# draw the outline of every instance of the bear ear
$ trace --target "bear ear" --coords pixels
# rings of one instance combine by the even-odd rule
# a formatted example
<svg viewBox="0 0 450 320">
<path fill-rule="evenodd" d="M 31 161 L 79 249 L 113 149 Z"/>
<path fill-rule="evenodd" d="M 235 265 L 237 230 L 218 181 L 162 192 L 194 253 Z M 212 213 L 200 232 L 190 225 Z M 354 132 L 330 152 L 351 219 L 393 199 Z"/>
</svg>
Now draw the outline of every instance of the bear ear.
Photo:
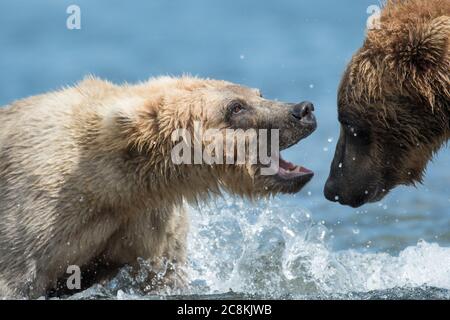
<svg viewBox="0 0 450 320">
<path fill-rule="evenodd" d="M 449 39 L 450 33 L 450 16 L 441 16 L 427 23 L 412 23 L 391 39 L 391 56 L 393 61 L 397 66 L 402 68 L 413 76 L 417 73 L 426 73 L 443 67 L 448 70 Z"/>
</svg>

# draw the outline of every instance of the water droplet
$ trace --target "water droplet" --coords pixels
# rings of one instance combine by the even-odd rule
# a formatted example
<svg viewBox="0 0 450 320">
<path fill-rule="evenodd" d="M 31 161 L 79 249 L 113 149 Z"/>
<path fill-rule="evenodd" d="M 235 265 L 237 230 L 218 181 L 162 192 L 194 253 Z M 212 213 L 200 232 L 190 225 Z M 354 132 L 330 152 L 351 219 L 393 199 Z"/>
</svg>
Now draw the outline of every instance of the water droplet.
<svg viewBox="0 0 450 320">
<path fill-rule="evenodd" d="M 309 87 L 311 89 L 315 88 L 314 87 L 314 84 L 310 84 Z"/>
<path fill-rule="evenodd" d="M 294 237 L 295 237 L 295 232 L 294 232 L 288 228 L 284 228 L 284 230 L 289 236 Z"/>
<path fill-rule="evenodd" d="M 329 137 L 327 141 L 330 143 L 331 143 L 333 142 L 333 138 L 331 136 L 330 139 Z"/>
<path fill-rule="evenodd" d="M 365 194 L 367 195 L 369 193 L 368 190 L 365 190 Z"/>
<path fill-rule="evenodd" d="M 309 191 L 307 192 L 308 196 L 311 196 L 313 194 L 311 193 L 313 192 Z"/>
<path fill-rule="evenodd" d="M 339 163 L 338 167 L 341 168 L 342 168 L 343 164 L 341 163 Z"/>
<path fill-rule="evenodd" d="M 328 150 L 328 147 L 324 147 L 323 150 L 324 152 L 328 152 L 329 148 Z"/>
<path fill-rule="evenodd" d="M 240 57 L 241 60 L 244 60 L 245 59 L 245 55 L 243 54 L 241 54 Z"/>
<path fill-rule="evenodd" d="M 337 201 L 339 200 L 339 196 L 337 195 L 333 198 Z"/>
<path fill-rule="evenodd" d="M 352 230 L 353 234 L 357 235 L 358 233 L 359 235 L 360 231 L 358 228 L 353 228 Z"/>
</svg>

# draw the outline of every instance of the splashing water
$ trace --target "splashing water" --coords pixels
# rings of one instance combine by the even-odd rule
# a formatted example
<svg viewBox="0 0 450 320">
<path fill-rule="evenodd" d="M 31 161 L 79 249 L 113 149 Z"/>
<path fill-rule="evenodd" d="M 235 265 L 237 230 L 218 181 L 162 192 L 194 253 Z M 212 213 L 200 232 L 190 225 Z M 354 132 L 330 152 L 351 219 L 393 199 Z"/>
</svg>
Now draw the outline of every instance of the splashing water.
<svg viewBox="0 0 450 320">
<path fill-rule="evenodd" d="M 441 247 L 436 244 L 419 241 L 417 245 L 404 249 L 397 257 L 384 253 L 362 253 L 352 250 L 333 252 L 330 248 L 329 232 L 323 224 L 314 222 L 309 211 L 295 206 L 288 206 L 269 201 L 252 205 L 240 200 L 228 199 L 190 209 L 191 226 L 188 242 L 188 264 L 186 272 L 189 284 L 183 292 L 163 290 L 149 295 L 140 290 L 140 278 L 150 267 L 141 260 L 141 271 L 134 277 L 128 267 L 123 268 L 116 277 L 104 286 L 96 285 L 70 298 L 77 299 L 96 298 L 139 299 L 181 297 L 226 298 L 233 294 L 238 297 L 287 298 L 375 298 L 437 298 L 448 299 L 450 295 L 450 248 Z"/>
<path fill-rule="evenodd" d="M 433 286 L 450 290 L 450 249 L 419 241 L 417 246 L 405 248 L 396 258 L 385 253 L 367 254 L 352 250 L 333 252 L 329 249 L 328 230 L 321 224 L 314 223 L 308 211 L 294 206 L 288 207 L 268 202 L 264 208 L 249 207 L 241 202 L 230 202 L 225 206 L 191 211 L 193 223 L 189 241 L 191 257 L 190 274 L 197 281 L 202 281 L 210 290 L 202 293 L 217 293 L 229 290 L 272 297 L 280 297 L 287 296 L 295 298 L 353 292 L 364 292 L 401 287 Z"/>
</svg>

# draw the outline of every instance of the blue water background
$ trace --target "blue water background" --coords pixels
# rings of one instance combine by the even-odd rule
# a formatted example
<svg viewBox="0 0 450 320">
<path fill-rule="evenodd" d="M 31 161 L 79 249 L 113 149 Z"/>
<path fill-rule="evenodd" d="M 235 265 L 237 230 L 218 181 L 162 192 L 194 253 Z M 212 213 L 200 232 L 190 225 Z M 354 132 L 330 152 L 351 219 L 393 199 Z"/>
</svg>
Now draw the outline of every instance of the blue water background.
<svg viewBox="0 0 450 320">
<path fill-rule="evenodd" d="M 305 1 L 295 0 L 267 1 L 246 0 L 240 1 L 196 0 L 187 1 L 175 0 L 126 1 L 2 0 L 0 4 L 0 105 L 28 96 L 71 85 L 88 74 L 94 74 L 118 83 L 145 80 L 151 76 L 188 74 L 223 79 L 260 88 L 267 98 L 293 102 L 308 100 L 315 102 L 319 128 L 315 134 L 285 153 L 285 158 L 303 164 L 317 172 L 314 180 L 298 195 L 280 197 L 285 203 L 309 209 L 315 221 L 323 221 L 331 233 L 331 244 L 334 250 L 353 248 L 362 251 L 379 251 L 395 253 L 409 245 L 415 245 L 420 238 L 444 246 L 450 246 L 450 191 L 449 149 L 443 149 L 429 167 L 423 186 L 416 188 L 399 187 L 380 203 L 353 209 L 326 201 L 322 195 L 339 130 L 336 111 L 336 91 L 342 72 L 355 50 L 361 45 L 364 38 L 368 6 L 378 2 L 373 0 L 325 0 Z M 81 30 L 66 29 L 67 8 L 72 3 L 81 7 Z"/>
</svg>

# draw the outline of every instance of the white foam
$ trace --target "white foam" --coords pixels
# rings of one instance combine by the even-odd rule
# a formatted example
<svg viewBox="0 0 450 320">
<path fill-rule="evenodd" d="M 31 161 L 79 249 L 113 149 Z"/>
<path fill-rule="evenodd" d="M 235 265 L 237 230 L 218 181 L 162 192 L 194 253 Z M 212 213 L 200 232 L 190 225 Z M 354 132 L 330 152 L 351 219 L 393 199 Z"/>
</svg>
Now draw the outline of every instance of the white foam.
<svg viewBox="0 0 450 320">
<path fill-rule="evenodd" d="M 437 244 L 419 241 L 417 245 L 404 249 L 397 257 L 384 253 L 362 253 L 352 250 L 334 252 L 329 249 L 328 231 L 323 225 L 314 223 L 308 211 L 297 207 L 289 207 L 268 203 L 262 209 L 260 204 L 251 208 L 245 202 L 228 199 L 223 203 L 190 210 L 192 224 L 188 242 L 189 246 L 188 252 L 190 264 L 188 274 L 192 282 L 191 293 L 223 293 L 231 290 L 244 293 L 273 296 L 297 296 L 357 292 L 363 292 L 401 287 L 431 286 L 450 290 L 450 248 L 441 247 Z"/>
</svg>

